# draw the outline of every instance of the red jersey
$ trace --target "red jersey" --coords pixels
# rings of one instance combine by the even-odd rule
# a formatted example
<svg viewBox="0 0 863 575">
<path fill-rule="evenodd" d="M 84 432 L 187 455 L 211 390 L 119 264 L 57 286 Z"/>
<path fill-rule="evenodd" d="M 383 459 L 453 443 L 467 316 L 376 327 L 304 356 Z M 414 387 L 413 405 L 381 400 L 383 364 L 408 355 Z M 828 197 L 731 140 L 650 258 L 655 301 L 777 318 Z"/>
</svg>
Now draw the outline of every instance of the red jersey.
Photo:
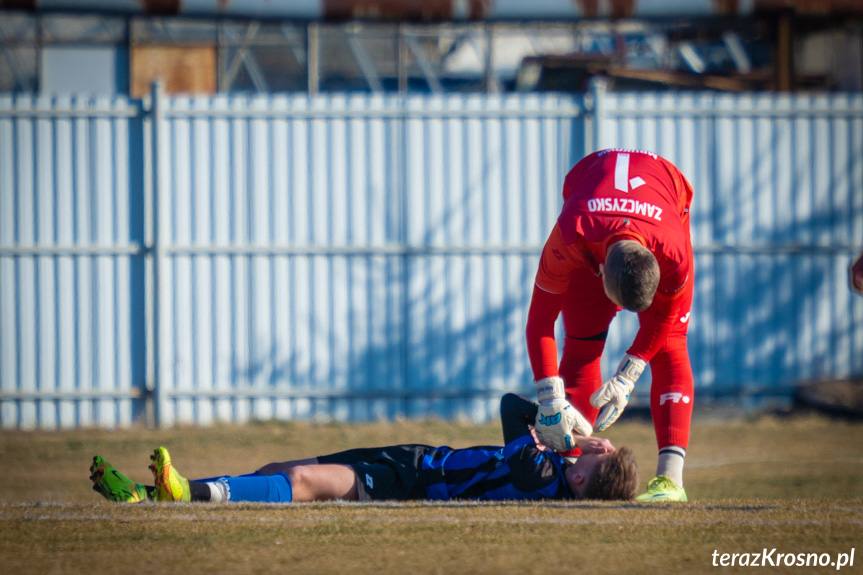
<svg viewBox="0 0 863 575">
<path fill-rule="evenodd" d="M 688 229 L 688 212 L 693 193 L 691 185 L 673 164 L 653 153 L 643 151 L 610 149 L 594 153 L 579 161 L 566 176 L 563 188 L 564 204 L 556 225 L 544 247 L 536 279 L 536 286 L 548 294 L 560 295 L 566 292 L 575 269 L 586 268 L 599 275 L 599 264 L 604 264 L 608 245 L 621 239 L 633 239 L 647 247 L 656 258 L 660 269 L 660 282 L 654 301 L 649 309 L 639 314 L 641 325 L 633 346 L 627 352 L 648 360 L 658 351 L 668 333 L 668 326 L 676 321 L 674 303 L 690 280 L 692 255 Z M 537 302 L 535 295 L 528 321 L 541 317 L 543 325 L 560 312 L 560 297 Z M 553 375 L 548 357 L 538 358 L 539 347 L 528 329 L 528 347 L 536 378 Z M 547 335 L 549 326 L 545 325 L 541 331 Z M 547 353 L 550 349 L 547 343 L 544 347 Z M 547 309 L 556 304 L 558 309 Z"/>
</svg>

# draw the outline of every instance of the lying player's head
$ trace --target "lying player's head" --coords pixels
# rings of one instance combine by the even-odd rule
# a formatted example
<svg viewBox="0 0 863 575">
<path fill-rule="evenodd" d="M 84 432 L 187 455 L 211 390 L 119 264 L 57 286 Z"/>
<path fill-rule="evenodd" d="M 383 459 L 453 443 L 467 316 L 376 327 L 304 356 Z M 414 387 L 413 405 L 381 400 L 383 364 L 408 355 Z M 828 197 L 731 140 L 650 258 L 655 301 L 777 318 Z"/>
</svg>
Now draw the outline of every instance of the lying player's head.
<svg viewBox="0 0 863 575">
<path fill-rule="evenodd" d="M 625 500 L 635 500 L 639 483 L 639 474 L 636 462 L 632 451 L 625 446 L 617 450 L 609 453 L 599 454 L 582 454 L 575 463 L 567 469 L 566 476 L 568 484 L 576 499 Z"/>
<path fill-rule="evenodd" d="M 622 240 L 611 245 L 607 251 L 606 260 L 602 270 L 604 289 L 610 299 L 625 309 L 637 312 L 647 309 L 651 304 L 659 283 L 660 273 L 658 264 L 652 253 L 638 242 L 631 240 Z"/>
</svg>

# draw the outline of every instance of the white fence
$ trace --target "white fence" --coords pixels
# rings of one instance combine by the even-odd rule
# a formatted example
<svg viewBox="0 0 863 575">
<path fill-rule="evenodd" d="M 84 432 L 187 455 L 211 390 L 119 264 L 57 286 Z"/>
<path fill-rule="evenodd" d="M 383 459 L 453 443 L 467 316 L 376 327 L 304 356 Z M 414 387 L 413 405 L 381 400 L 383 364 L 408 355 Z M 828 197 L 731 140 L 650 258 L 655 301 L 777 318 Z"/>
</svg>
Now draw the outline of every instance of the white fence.
<svg viewBox="0 0 863 575">
<path fill-rule="evenodd" d="M 599 83 L 588 96 L 281 96 L 242 98 L 166 98 L 157 91 L 146 101 L 0 97 L 0 415 L 4 428 L 128 425 L 151 414 L 160 425 L 277 418 L 357 421 L 402 416 L 462 417 L 481 422 L 494 417 L 501 392 L 532 390 L 524 343 L 524 324 L 539 250 L 558 213 L 563 175 L 587 151 L 609 146 L 652 148 L 678 164 L 696 188 L 693 223 L 698 275 L 690 338 L 699 401 L 754 392 L 786 395 L 799 380 L 863 375 L 863 298 L 852 299 L 845 285 L 847 262 L 863 240 L 863 98 L 838 95 L 804 96 L 689 94 L 608 94 Z M 612 329 L 603 369 L 609 370 L 634 336 L 635 316 L 623 313 Z"/>
</svg>

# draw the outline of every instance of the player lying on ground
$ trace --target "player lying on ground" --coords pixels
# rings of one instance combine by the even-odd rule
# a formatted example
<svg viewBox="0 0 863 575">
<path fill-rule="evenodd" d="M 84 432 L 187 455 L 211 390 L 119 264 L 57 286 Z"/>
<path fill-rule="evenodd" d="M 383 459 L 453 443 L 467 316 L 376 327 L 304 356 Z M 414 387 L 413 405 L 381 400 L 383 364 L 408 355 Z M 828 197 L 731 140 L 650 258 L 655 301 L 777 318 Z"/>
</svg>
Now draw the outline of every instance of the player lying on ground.
<svg viewBox="0 0 863 575">
<path fill-rule="evenodd" d="M 582 454 L 573 462 L 537 443 L 530 427 L 536 417 L 538 405 L 514 394 L 507 394 L 502 398 L 500 410 L 505 447 L 486 446 L 458 449 L 420 445 L 397 445 L 378 448 L 356 449 L 314 458 L 269 464 L 252 474 L 235 477 L 227 476 L 190 481 L 182 477 L 173 466 L 168 451 L 162 446 L 154 451 L 150 467 L 155 479 L 155 487 L 136 484 L 99 456 L 94 457 L 90 478 L 95 490 L 111 501 L 129 502 L 152 501 L 242 501 L 275 502 L 341 500 L 443 500 L 458 499 L 493 500 L 585 499 L 628 500 L 634 499 L 638 485 L 638 471 L 632 452 L 624 447 L 618 450 L 606 439 L 575 436 Z"/>
</svg>

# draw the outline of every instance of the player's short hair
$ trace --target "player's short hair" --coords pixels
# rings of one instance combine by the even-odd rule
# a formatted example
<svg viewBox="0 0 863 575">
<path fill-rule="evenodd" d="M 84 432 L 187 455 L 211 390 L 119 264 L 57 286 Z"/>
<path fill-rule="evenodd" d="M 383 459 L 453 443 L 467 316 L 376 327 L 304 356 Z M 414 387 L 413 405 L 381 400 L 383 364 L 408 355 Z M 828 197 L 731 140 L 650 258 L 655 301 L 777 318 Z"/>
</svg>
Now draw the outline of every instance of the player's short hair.
<svg viewBox="0 0 863 575">
<path fill-rule="evenodd" d="M 658 262 L 651 252 L 636 241 L 620 241 L 613 244 L 608 252 L 605 264 L 605 286 L 620 304 L 627 310 L 638 312 L 645 310 L 651 305 L 659 283 L 660 273 Z"/>
<path fill-rule="evenodd" d="M 639 483 L 639 473 L 635 458 L 631 450 L 627 447 L 622 447 L 605 458 L 595 469 L 588 480 L 585 492 L 585 499 L 616 500 L 635 500 Z"/>
</svg>

